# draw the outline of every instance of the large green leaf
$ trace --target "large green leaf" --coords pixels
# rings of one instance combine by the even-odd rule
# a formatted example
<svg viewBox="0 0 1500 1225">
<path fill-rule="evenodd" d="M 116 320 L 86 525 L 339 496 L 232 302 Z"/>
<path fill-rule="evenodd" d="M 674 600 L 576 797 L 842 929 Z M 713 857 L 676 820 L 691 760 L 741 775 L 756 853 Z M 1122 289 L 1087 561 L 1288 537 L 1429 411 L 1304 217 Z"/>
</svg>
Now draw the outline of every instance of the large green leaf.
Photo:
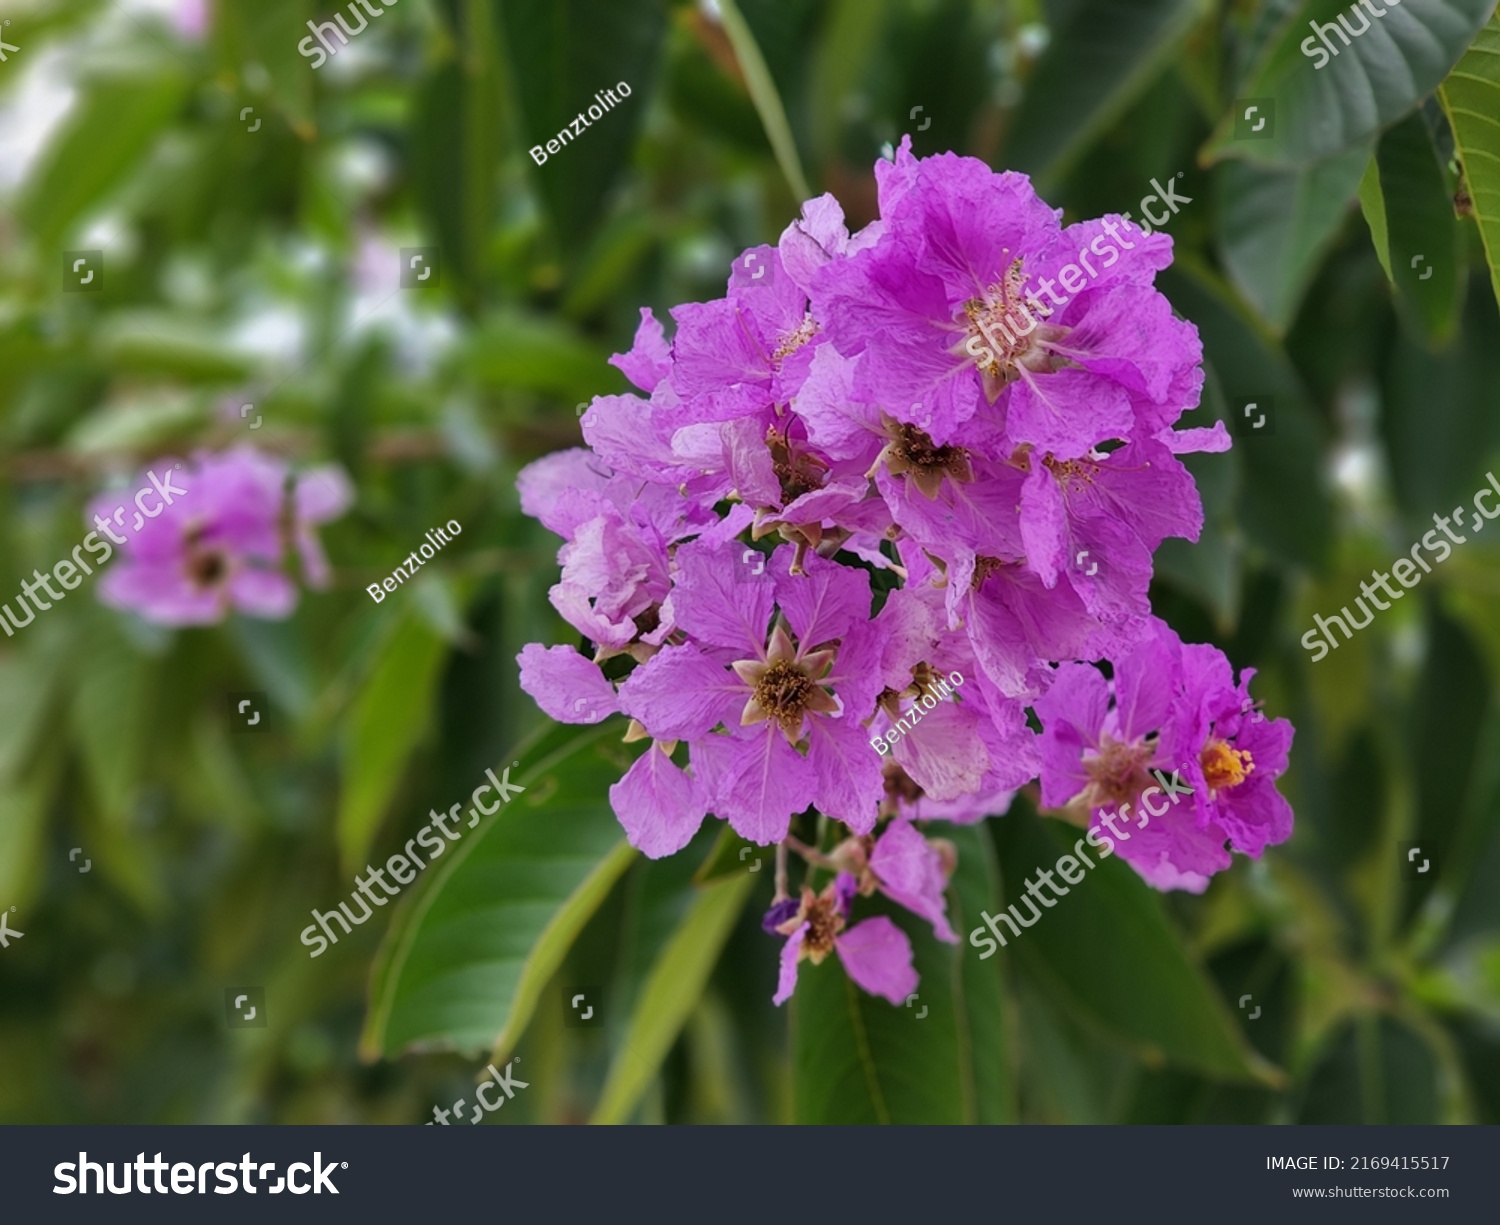
<svg viewBox="0 0 1500 1225">
<path fill-rule="evenodd" d="M 1276 1074 L 1243 1040 L 1209 979 L 1189 955 L 1165 915 L 1160 897 L 1117 858 L 1099 861 L 1085 848 L 1095 865 L 1028 928 L 1013 936 L 1002 923 L 1008 951 L 1069 1015 L 1150 1061 L 1165 1060 L 1221 1079 L 1274 1081 Z M 1039 869 L 1053 870 L 1061 855 L 1072 854 L 1081 830 L 1038 820 L 1022 802 L 994 827 L 1008 895 L 1016 898 Z"/>
<path fill-rule="evenodd" d="M 750 873 L 740 873 L 702 888 L 684 919 L 663 949 L 645 983 L 591 1121 L 598 1123 L 626 1122 L 695 1007 L 734 924 L 756 882 Z"/>
<path fill-rule="evenodd" d="M 90 84 L 75 109 L 62 136 L 51 144 L 42 167 L 31 175 L 17 211 L 45 249 L 57 241 L 80 215 L 140 164 L 143 156 L 176 112 L 185 93 L 185 82 L 175 67 L 162 60 L 155 75 L 101 79 Z M 109 274 L 107 252 L 105 277 Z"/>
<path fill-rule="evenodd" d="M 1321 160 L 1355 148 L 1401 117 L 1438 86 L 1491 14 L 1495 0 L 1408 0 L 1379 17 L 1345 0 L 1306 0 L 1284 16 L 1278 35 L 1268 41 L 1204 151 L 1207 158 L 1233 157 L 1282 166 Z M 1342 15 L 1357 34 L 1346 42 L 1342 29 L 1325 37 L 1338 54 L 1331 57 L 1309 25 L 1314 22 L 1325 29 Z M 1271 121 L 1256 132 L 1246 118 L 1247 107 L 1260 104 L 1254 122 Z M 1359 19 L 1369 27 L 1360 34 Z"/>
<path fill-rule="evenodd" d="M 1180 313 L 1197 325 L 1202 338 L 1210 378 L 1219 381 L 1241 474 L 1237 522 L 1251 540 L 1287 560 L 1320 567 L 1329 553 L 1331 508 L 1319 462 L 1325 430 L 1309 405 L 1301 381 L 1278 343 L 1258 330 L 1213 275 L 1183 259 L 1161 275 L 1160 285 Z M 1189 416 L 1181 423 L 1186 426 L 1200 424 Z"/>
<path fill-rule="evenodd" d="M 1500 15 L 1495 16 L 1478 35 L 1473 45 L 1439 88 L 1439 97 L 1452 127 L 1458 155 L 1487 258 L 1496 297 L 1500 302 Z"/>
<path fill-rule="evenodd" d="M 1002 1121 L 1010 1116 L 997 958 L 983 964 L 967 943 L 954 946 L 936 941 L 929 926 L 882 899 L 856 903 L 860 911 L 890 915 L 911 939 L 920 980 L 916 993 L 905 1008 L 864 993 L 848 978 L 834 954 L 817 967 L 804 961 L 792 1005 L 793 1065 L 795 1116 L 800 1123 L 950 1123 Z M 976 830 L 941 827 L 940 832 L 957 846 L 960 864 L 950 887 L 950 919 L 961 938 L 980 910 L 997 906 L 996 877 Z"/>
<path fill-rule="evenodd" d="M 411 132 L 411 157 L 414 185 L 440 242 L 444 267 L 457 284 L 472 292 L 485 280 L 485 246 L 494 222 L 504 100 L 496 67 L 499 59 L 487 9 L 470 2 L 461 8 L 464 25 L 458 44 L 420 83 Z"/>
<path fill-rule="evenodd" d="M 1060 169 L 1107 126 L 1152 81 L 1183 37 L 1209 7 L 1201 0 L 1079 0 L 1052 33 L 1052 38 L 1009 125 L 1010 136 L 1003 153 L 1007 167 L 1044 177 Z"/>
<path fill-rule="evenodd" d="M 1397 288 L 1402 311 L 1429 345 L 1446 344 L 1457 326 L 1463 285 L 1462 236 L 1454 215 L 1451 192 L 1422 114 L 1416 111 L 1382 135 L 1377 152 L 1378 185 L 1386 248 L 1381 254 L 1381 263 Z"/>
<path fill-rule="evenodd" d="M 494 2 L 508 58 L 508 77 L 520 118 L 519 133 L 524 148 L 543 147 L 567 126 L 570 140 L 539 166 L 526 156 L 562 244 L 574 247 L 586 239 L 603 209 L 605 197 L 630 156 L 653 92 L 666 28 L 665 4 L 660 0 L 628 5 L 612 0 L 555 0 L 546 4 Z M 623 80 L 631 93 L 575 134 L 570 124 L 594 102 L 595 92 L 612 89 Z"/>
<path fill-rule="evenodd" d="M 606 798 L 607 787 L 624 772 L 614 740 L 620 728 L 612 725 L 582 733 L 556 727 L 514 752 L 521 765 L 510 777 L 527 788 L 462 838 L 435 868 L 433 878 L 398 915 L 385 941 L 372 978 L 371 1007 L 360 1048 L 367 1058 L 393 1056 L 405 1049 L 454 1049 L 474 1055 L 492 1047 L 507 1055 L 534 1012 L 540 993 L 562 962 L 577 935 L 634 858 Z"/>
<path fill-rule="evenodd" d="M 1221 168 L 1222 211 L 1221 228 L 1224 262 L 1236 286 L 1267 322 L 1283 333 L 1291 323 L 1306 290 L 1355 197 L 1371 150 L 1361 146 L 1325 161 L 1287 168 L 1271 168 L 1235 162 Z"/>
<path fill-rule="evenodd" d="M 408 615 L 402 619 L 379 654 L 369 678 L 348 716 L 342 758 L 344 778 L 337 819 L 337 829 L 342 862 L 346 868 L 360 868 L 413 750 L 426 734 L 431 718 L 433 697 L 446 649 L 444 641 L 416 616 Z"/>
</svg>

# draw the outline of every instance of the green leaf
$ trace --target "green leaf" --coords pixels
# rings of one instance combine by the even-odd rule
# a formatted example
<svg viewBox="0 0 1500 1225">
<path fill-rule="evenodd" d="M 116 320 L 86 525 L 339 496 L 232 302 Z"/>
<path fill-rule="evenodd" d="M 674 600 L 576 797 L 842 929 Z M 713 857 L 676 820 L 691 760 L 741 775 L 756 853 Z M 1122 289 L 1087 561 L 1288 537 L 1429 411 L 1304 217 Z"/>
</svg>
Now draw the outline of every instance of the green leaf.
<svg viewBox="0 0 1500 1225">
<path fill-rule="evenodd" d="M 435 689 L 446 650 L 443 640 L 415 615 L 403 618 L 382 650 L 365 685 L 349 712 L 341 757 L 343 779 L 337 823 L 341 860 L 346 870 L 361 866 L 415 746 L 424 738 L 430 722 Z"/>
<path fill-rule="evenodd" d="M 306 23 L 312 15 L 307 0 L 227 0 L 217 8 L 215 27 L 225 57 L 238 69 L 237 59 L 250 56 L 265 69 L 271 83 L 271 95 L 299 136 L 310 141 L 316 134 L 313 115 L 313 72 L 310 67 L 310 57 L 301 56 L 297 45 L 309 36 Z"/>
<path fill-rule="evenodd" d="M 525 156 L 562 244 L 571 247 L 581 245 L 600 217 L 608 193 L 630 156 L 655 84 L 666 28 L 665 4 L 660 0 L 625 5 L 613 0 L 556 0 L 542 5 L 493 2 L 506 53 L 507 76 L 520 120 L 518 133 L 525 148 L 543 147 L 567 127 L 569 142 L 538 166 L 533 158 Z M 594 120 L 574 134 L 571 123 L 594 102 L 595 92 L 614 88 L 622 79 L 632 92 Z"/>
<path fill-rule="evenodd" d="M 1500 117 L 1500 31 L 1500 13 L 1479 33 L 1472 46 L 1442 84 L 1438 94 L 1451 126 L 1473 213 L 1481 235 L 1496 297 L 1500 302 Z"/>
<path fill-rule="evenodd" d="M 1011 1082 L 1006 1016 L 1000 958 L 982 959 L 965 943 L 959 944 L 960 986 L 964 1007 L 959 1016 L 961 1039 L 971 1059 L 974 1093 L 972 1118 L 980 1124 L 1016 1122 L 1015 1089 Z M 928 833 L 952 841 L 957 852 L 957 865 L 949 887 L 949 921 L 963 942 L 968 932 L 981 923 L 980 913 L 1000 905 L 1000 875 L 992 841 L 981 826 L 930 826 Z"/>
<path fill-rule="evenodd" d="M 728 877 L 760 871 L 774 859 L 774 848 L 763 848 L 741 837 L 726 823 L 720 831 L 710 852 L 696 872 L 694 879 L 698 884 L 707 884 Z"/>
<path fill-rule="evenodd" d="M 38 171 L 32 174 L 17 211 L 44 249 L 52 247 L 78 218 L 143 161 L 143 156 L 177 111 L 185 94 L 185 82 L 174 68 L 163 63 L 157 76 L 101 79 L 91 84 L 74 110 L 64 133 L 50 144 L 48 156 Z"/>
<path fill-rule="evenodd" d="M 920 982 L 907 1007 L 897 1007 L 854 986 L 834 953 L 817 966 L 804 961 L 791 1007 L 795 1117 L 800 1123 L 949 1123 L 1002 1121 L 1013 1116 L 1007 1080 L 998 959 L 982 963 L 967 944 L 951 945 L 937 941 L 928 925 L 881 897 L 858 901 L 858 920 L 871 913 L 889 915 L 911 938 Z M 983 908 L 997 906 L 995 871 L 976 829 L 945 826 L 940 832 L 957 846 L 959 862 L 950 893 L 950 921 L 961 934 Z"/>
<path fill-rule="evenodd" d="M 1085 877 L 1017 936 L 999 922 L 1008 952 L 1062 1009 L 1079 1021 L 1151 1062 L 1167 1061 L 1222 1079 L 1275 1081 L 1277 1073 L 1247 1046 L 1210 981 L 1190 956 L 1165 914 L 1160 896 L 1115 857 L 1102 861 L 1084 844 L 1093 868 L 1083 867 Z M 1042 869 L 1053 870 L 1061 855 L 1074 854 L 1081 829 L 1038 820 L 1019 800 L 994 828 L 1009 896 L 1022 896 L 1024 883 Z M 1023 917 L 1029 913 L 1027 905 L 1016 904 Z"/>
<path fill-rule="evenodd" d="M 1416 1033 L 1388 1017 L 1365 1016 L 1339 1030 L 1309 1075 L 1296 1121 L 1303 1124 L 1431 1124 L 1439 1122 L 1437 1100 L 1438 1063 L 1429 1045 Z"/>
<path fill-rule="evenodd" d="M 1241 476 L 1236 521 L 1253 542 L 1290 561 L 1321 568 L 1330 546 L 1332 512 L 1320 468 L 1324 428 L 1310 407 L 1299 377 L 1276 340 L 1260 333 L 1213 274 L 1184 258 L 1160 276 L 1159 284 L 1179 313 L 1199 327 L 1210 377 L 1218 381 L 1240 465 Z M 1185 427 L 1199 424 L 1191 415 L 1181 421 Z M 1259 432 L 1252 423 L 1264 420 Z"/>
<path fill-rule="evenodd" d="M 566 399 L 588 398 L 622 384 L 613 370 L 605 365 L 606 352 L 579 339 L 572 330 L 556 321 L 508 311 L 490 317 L 474 332 L 468 348 L 468 372 L 484 386 L 499 391 L 527 390 L 560 396 Z"/>
<path fill-rule="evenodd" d="M 1340 227 L 1357 190 L 1371 153 L 1365 145 L 1325 161 L 1287 168 L 1270 168 L 1234 162 L 1221 168 L 1223 207 L 1221 229 L 1224 263 L 1235 284 L 1266 321 L 1282 334 L 1291 323 L 1303 296 Z"/>
<path fill-rule="evenodd" d="M 686 917 L 665 947 L 646 982 L 592 1118 L 593 1124 L 626 1122 L 697 1003 L 734 924 L 756 882 L 748 873 L 713 883 L 700 892 Z"/>
<path fill-rule="evenodd" d="M 91 635 L 84 649 L 72 702 L 71 722 L 95 804 L 111 823 L 124 829 L 134 808 L 148 726 L 146 702 L 150 675 L 148 661 L 131 649 L 114 633 Z"/>
<path fill-rule="evenodd" d="M 1383 134 L 1377 152 L 1380 192 L 1383 199 L 1389 252 L 1382 262 L 1398 290 L 1402 312 L 1429 346 L 1445 345 L 1457 327 L 1464 282 L 1462 235 L 1452 209 L 1452 195 L 1423 116 L 1417 111 Z"/>
<path fill-rule="evenodd" d="M 1371 233 L 1372 242 L 1378 259 L 1388 279 L 1394 283 L 1389 246 L 1389 232 L 1378 162 L 1372 157 L 1366 165 L 1359 187 L 1359 198 L 1362 212 Z"/>
<path fill-rule="evenodd" d="M 360 1047 L 365 1058 L 391 1057 L 405 1049 L 452 1049 L 474 1055 L 493 1047 L 501 1058 L 509 1053 L 530 1019 L 541 993 L 588 920 L 635 857 L 606 799 L 606 790 L 623 772 L 614 728 L 584 732 L 551 726 L 513 752 L 522 767 L 510 777 L 527 788 L 456 843 L 412 903 L 397 914 L 373 972 L 370 1010 Z"/>
<path fill-rule="evenodd" d="M 753 35 L 733 0 L 719 0 L 722 23 L 745 78 L 747 87 L 783 175 L 796 199 L 805 202 L 812 194 L 805 176 L 782 102 L 774 81 Z"/>
<path fill-rule="evenodd" d="M 410 155 L 414 185 L 423 208 L 431 221 L 453 279 L 472 291 L 485 280 L 485 248 L 493 223 L 497 194 L 497 169 L 502 151 L 501 124 L 504 113 L 496 66 L 499 60 L 486 8 L 469 2 L 461 8 L 465 27 L 450 57 L 434 67 L 418 86 L 411 130 Z"/>
<path fill-rule="evenodd" d="M 1268 41 L 1203 152 L 1206 159 L 1235 158 L 1282 166 L 1318 161 L 1354 149 L 1396 121 L 1438 86 L 1490 15 L 1494 0 L 1408 0 L 1379 17 L 1345 0 L 1306 0 L 1285 16 L 1278 35 Z M 1310 27 L 1312 21 L 1326 29 L 1341 13 L 1358 32 L 1361 18 L 1369 27 L 1345 42 L 1343 30 L 1326 35 L 1338 55 L 1330 56 Z M 1266 100 L 1274 106 L 1270 125 L 1254 133 L 1243 116 L 1247 105 L 1261 102 L 1257 120 L 1267 117 Z"/>
<path fill-rule="evenodd" d="M 1202 0 L 1079 0 L 1056 28 L 1008 128 L 1011 134 L 1003 153 L 1006 166 L 1044 178 L 1060 172 L 1151 84 L 1187 33 L 1209 8 Z"/>
</svg>

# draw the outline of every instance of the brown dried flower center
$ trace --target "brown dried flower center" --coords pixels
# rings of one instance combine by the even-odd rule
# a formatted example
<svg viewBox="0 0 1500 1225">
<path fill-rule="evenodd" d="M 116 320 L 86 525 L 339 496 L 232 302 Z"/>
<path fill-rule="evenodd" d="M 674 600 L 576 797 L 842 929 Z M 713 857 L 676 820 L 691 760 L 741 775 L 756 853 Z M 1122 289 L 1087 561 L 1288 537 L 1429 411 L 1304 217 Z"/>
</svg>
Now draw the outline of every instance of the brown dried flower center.
<svg viewBox="0 0 1500 1225">
<path fill-rule="evenodd" d="M 769 717 L 786 727 L 796 730 L 817 687 L 815 682 L 795 663 L 780 661 L 770 665 L 754 688 L 754 699 Z"/>
</svg>

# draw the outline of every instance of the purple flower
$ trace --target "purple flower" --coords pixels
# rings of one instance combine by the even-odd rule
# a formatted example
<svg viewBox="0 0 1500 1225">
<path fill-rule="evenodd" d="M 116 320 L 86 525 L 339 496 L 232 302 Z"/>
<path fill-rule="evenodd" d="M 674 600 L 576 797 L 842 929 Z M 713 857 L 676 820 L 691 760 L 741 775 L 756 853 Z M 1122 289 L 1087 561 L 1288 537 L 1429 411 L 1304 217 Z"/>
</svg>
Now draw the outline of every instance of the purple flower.
<svg viewBox="0 0 1500 1225">
<path fill-rule="evenodd" d="M 1178 455 L 1228 448 L 1224 427 L 1178 429 L 1203 389 L 1201 342 L 1152 284 L 1172 258 L 1172 242 L 1110 216 L 1064 228 L 1025 177 L 950 154 L 917 160 L 908 141 L 875 171 L 880 218 L 851 236 L 832 196 L 809 200 L 775 247 L 754 247 L 735 261 L 724 298 L 674 307 L 671 334 L 645 309 L 629 351 L 611 359 L 642 394 L 598 396 L 580 422 L 588 446 L 534 462 L 519 478 L 523 508 L 563 538 L 553 606 L 586 639 L 582 647 L 529 645 L 520 655 L 522 685 L 554 719 L 589 724 L 620 711 L 631 719 L 625 739 L 652 741 L 609 793 L 630 842 L 653 858 L 683 849 L 711 814 L 758 844 L 775 843 L 841 875 L 823 893 L 781 898 L 764 923 L 786 938 L 777 1003 L 790 996 L 800 961 L 837 951 L 856 984 L 899 1004 L 916 982 L 908 941 L 886 918 L 849 924 L 851 898 L 880 891 L 953 940 L 944 901 L 953 847 L 917 831 L 914 821 L 974 822 L 1006 811 L 1015 792 L 1040 774 L 1045 803 L 1069 810 L 1156 887 L 1200 889 L 1229 861 L 1226 845 L 1253 855 L 1290 835 L 1292 814 L 1273 783 L 1285 767 L 1291 726 L 1258 718 L 1218 651 L 1183 645 L 1149 608 L 1153 553 L 1168 536 L 1197 540 L 1204 520 L 1197 487 Z M 792 818 L 807 811 L 848 828 L 831 858 L 788 837 Z M 1113 682 L 1084 661 L 1110 659 Z"/>
<path fill-rule="evenodd" d="M 656 739 L 689 741 L 694 774 L 709 781 L 712 808 L 746 838 L 764 845 L 785 838 L 791 817 L 811 805 L 862 833 L 873 827 L 882 789 L 880 764 L 866 742 L 861 722 L 871 714 L 879 681 L 880 633 L 869 617 L 870 589 L 866 574 L 809 555 L 804 575 L 790 573 L 794 550 L 784 547 L 776 552 L 761 572 L 752 570 L 738 548 L 695 543 L 679 548 L 669 616 L 691 641 L 665 647 L 628 678 L 619 691 L 622 707 Z"/>
<path fill-rule="evenodd" d="M 221 622 L 232 609 L 259 618 L 284 619 L 297 605 L 297 588 L 283 567 L 288 548 L 296 548 L 308 583 L 315 587 L 327 586 L 330 570 L 312 527 L 340 516 L 353 500 L 352 488 L 341 470 L 332 466 L 294 475 L 283 461 L 244 445 L 222 454 L 200 454 L 174 478 L 188 490 L 136 527 L 124 524 L 117 495 L 101 493 L 89 507 L 89 518 L 118 545 L 123 558 L 101 579 L 99 597 L 110 606 L 135 611 L 145 619 L 171 627 Z M 123 525 L 123 538 L 113 530 Z"/>
<path fill-rule="evenodd" d="M 843 872 L 817 896 L 804 886 L 798 910 L 775 927 L 776 932 L 788 937 L 781 954 L 778 987 L 772 1001 L 779 1006 L 792 996 L 797 980 L 799 963 L 806 958 L 818 966 L 830 951 L 836 952 L 848 976 L 862 989 L 899 1006 L 916 987 L 919 979 L 912 964 L 912 951 L 909 939 L 887 916 L 876 916 L 848 926 L 847 915 L 856 884 L 852 875 Z"/>
<path fill-rule="evenodd" d="M 1045 728 L 1042 738 L 1042 800 L 1051 807 L 1065 806 L 1091 814 L 1092 830 L 1155 887 L 1202 892 L 1212 875 L 1230 865 L 1230 849 L 1259 858 L 1265 847 L 1286 840 L 1292 832 L 1291 808 L 1274 784 L 1285 769 L 1293 730 L 1286 719 L 1268 721 L 1255 709 L 1247 688 L 1254 670 L 1245 670 L 1236 686 L 1225 656 L 1211 645 L 1184 645 L 1159 622 L 1155 636 L 1117 664 L 1113 690 L 1094 668 L 1064 663 L 1053 687 L 1035 706 Z"/>
</svg>

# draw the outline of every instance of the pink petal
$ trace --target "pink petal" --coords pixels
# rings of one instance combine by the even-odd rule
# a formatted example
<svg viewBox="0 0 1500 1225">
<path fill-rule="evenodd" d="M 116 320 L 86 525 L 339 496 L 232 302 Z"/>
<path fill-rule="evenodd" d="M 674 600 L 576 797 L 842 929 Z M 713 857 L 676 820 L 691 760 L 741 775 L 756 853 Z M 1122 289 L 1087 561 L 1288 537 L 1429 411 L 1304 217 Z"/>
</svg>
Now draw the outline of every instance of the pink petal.
<svg viewBox="0 0 1500 1225">
<path fill-rule="evenodd" d="M 654 742 L 622 778 L 609 789 L 611 804 L 632 845 L 653 860 L 673 854 L 687 845 L 698 831 L 708 811 L 707 795 L 697 780 L 676 766 Z"/>
<path fill-rule="evenodd" d="M 835 938 L 835 948 L 849 977 L 864 991 L 884 998 L 894 1005 L 901 1006 L 917 986 L 920 979 L 913 966 L 913 954 L 909 938 L 886 916 L 876 916 L 854 925 Z"/>
</svg>

